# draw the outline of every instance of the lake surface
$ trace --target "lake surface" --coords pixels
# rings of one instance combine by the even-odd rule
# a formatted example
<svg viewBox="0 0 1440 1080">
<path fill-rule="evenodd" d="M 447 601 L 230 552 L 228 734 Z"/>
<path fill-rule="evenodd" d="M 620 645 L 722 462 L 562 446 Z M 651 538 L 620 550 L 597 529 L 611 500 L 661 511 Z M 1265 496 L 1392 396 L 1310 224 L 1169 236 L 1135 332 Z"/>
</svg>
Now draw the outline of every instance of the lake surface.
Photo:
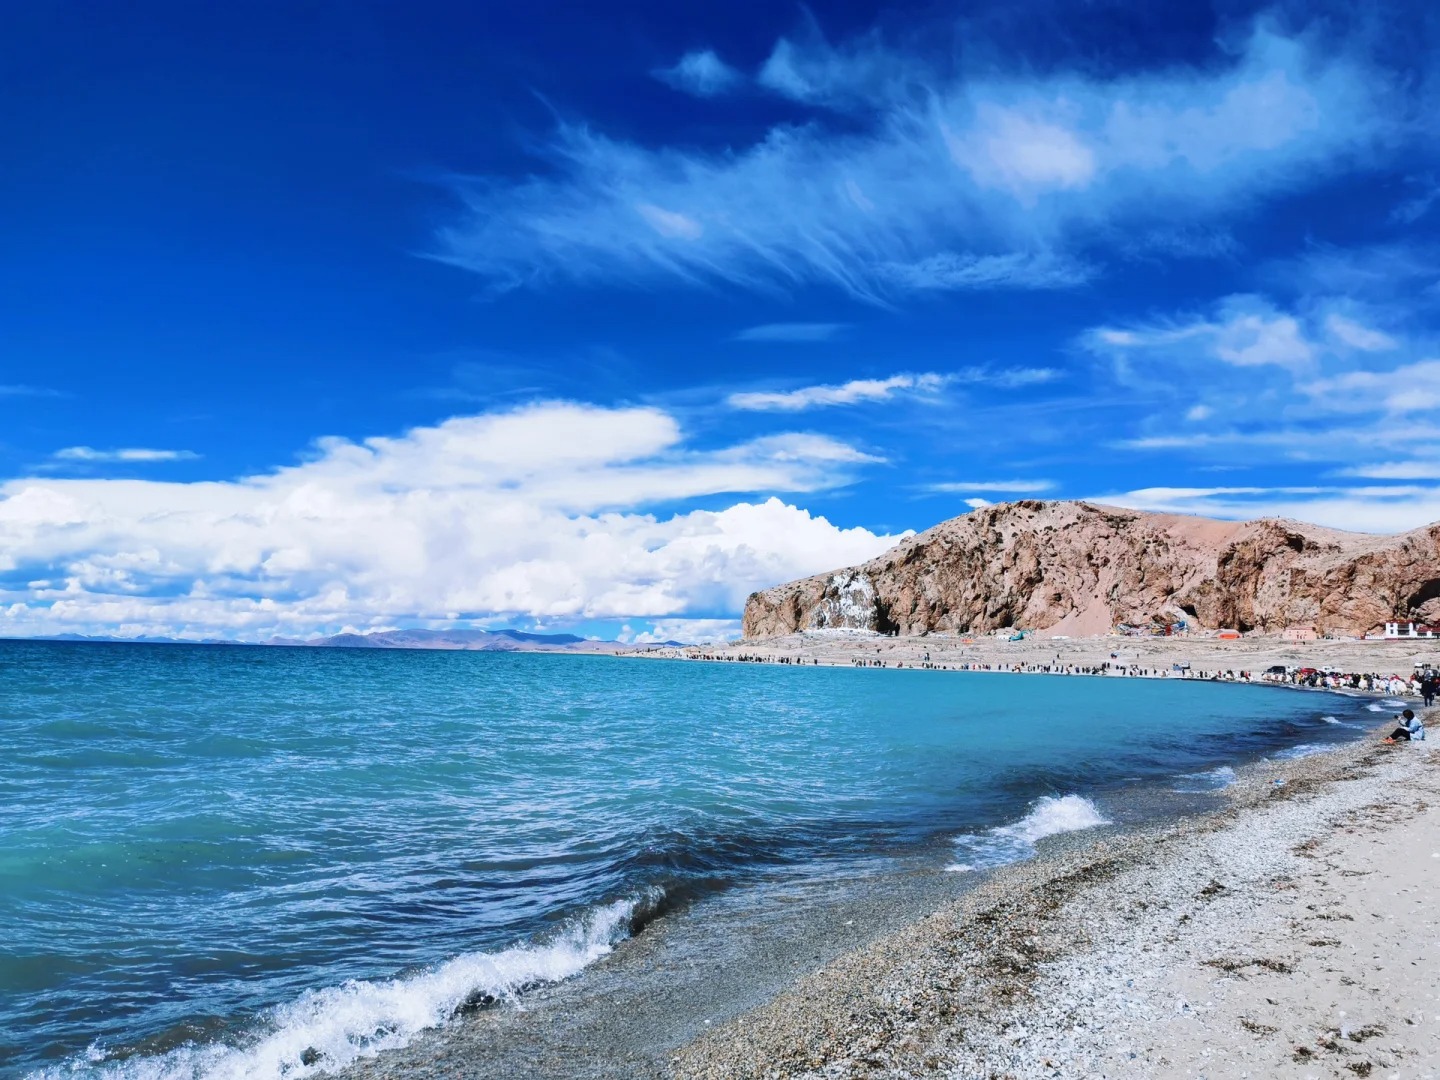
<svg viewBox="0 0 1440 1080">
<path fill-rule="evenodd" d="M 0 642 L 0 1075 L 298 1078 L 407 1040 L 456 1011 L 575 974 L 666 911 L 685 910 L 721 889 L 732 902 L 749 884 L 905 854 L 965 873 L 1026 855 L 1041 836 L 1103 823 L 1107 796 L 1141 783 L 1223 784 L 1229 764 L 1356 737 L 1369 714 L 1355 698 L 1183 681 L 647 661 L 603 656 Z"/>
</svg>

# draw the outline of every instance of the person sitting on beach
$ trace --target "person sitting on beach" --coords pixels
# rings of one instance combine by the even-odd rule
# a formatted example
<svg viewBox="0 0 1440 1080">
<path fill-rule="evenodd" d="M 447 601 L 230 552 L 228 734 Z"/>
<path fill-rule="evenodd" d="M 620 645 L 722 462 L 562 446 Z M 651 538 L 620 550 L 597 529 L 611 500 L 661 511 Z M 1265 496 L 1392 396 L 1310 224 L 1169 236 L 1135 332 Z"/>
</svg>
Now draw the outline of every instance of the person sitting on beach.
<svg viewBox="0 0 1440 1080">
<path fill-rule="evenodd" d="M 1389 736 L 1382 741 L 1386 743 L 1393 743 L 1401 741 L 1423 741 L 1425 737 L 1425 731 L 1423 723 L 1415 716 L 1412 710 L 1406 709 L 1397 719 L 1401 725 Z"/>
</svg>

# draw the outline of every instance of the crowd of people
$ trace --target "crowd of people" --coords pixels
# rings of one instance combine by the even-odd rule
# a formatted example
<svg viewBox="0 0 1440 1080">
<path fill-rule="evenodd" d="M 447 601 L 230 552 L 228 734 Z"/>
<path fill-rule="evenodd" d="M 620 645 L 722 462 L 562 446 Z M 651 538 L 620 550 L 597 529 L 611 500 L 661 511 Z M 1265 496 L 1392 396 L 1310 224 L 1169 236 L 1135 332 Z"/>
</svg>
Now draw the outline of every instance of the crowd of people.
<svg viewBox="0 0 1440 1080">
<path fill-rule="evenodd" d="M 908 661 L 863 655 L 850 658 L 850 666 L 861 667 L 1070 675 L 1200 679 L 1210 681 L 1279 683 L 1289 685 L 1419 697 L 1428 708 L 1440 694 L 1440 671 L 1427 667 L 1408 674 L 1368 672 L 1342 672 L 1330 669 L 1273 667 L 1261 673 L 1243 669 L 1192 670 L 1185 664 L 1152 667 L 1123 661 L 1115 653 L 1107 663 L 1096 665 L 1066 664 L 1058 654 L 1052 663 L 987 663 L 959 660 L 936 662 L 927 651 L 922 658 Z M 793 665 L 819 665 L 821 659 L 762 653 L 718 651 L 688 651 L 679 655 L 695 660 Z"/>
</svg>

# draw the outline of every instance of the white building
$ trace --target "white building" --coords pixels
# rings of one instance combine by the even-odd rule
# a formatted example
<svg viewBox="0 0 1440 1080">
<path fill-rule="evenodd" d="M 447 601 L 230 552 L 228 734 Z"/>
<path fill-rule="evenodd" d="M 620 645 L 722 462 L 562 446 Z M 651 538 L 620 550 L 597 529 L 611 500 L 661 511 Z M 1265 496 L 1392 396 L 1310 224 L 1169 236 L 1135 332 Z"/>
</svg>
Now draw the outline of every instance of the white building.
<svg viewBox="0 0 1440 1080">
<path fill-rule="evenodd" d="M 1410 622 L 1386 622 L 1384 634 L 1385 639 L 1432 638 L 1440 637 L 1440 627 Z"/>
</svg>

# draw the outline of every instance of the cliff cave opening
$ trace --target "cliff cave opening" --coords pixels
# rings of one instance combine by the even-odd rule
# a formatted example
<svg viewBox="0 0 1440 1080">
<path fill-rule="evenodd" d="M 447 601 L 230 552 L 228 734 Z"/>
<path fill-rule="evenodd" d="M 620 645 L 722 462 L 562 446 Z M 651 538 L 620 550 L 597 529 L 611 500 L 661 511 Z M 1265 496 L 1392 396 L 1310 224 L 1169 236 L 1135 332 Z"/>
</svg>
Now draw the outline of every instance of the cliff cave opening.
<svg viewBox="0 0 1440 1080">
<path fill-rule="evenodd" d="M 1414 613 L 1428 602 L 1440 598 L 1440 578 L 1425 581 L 1418 590 L 1408 597 L 1406 602 L 1410 613 Z"/>
</svg>

